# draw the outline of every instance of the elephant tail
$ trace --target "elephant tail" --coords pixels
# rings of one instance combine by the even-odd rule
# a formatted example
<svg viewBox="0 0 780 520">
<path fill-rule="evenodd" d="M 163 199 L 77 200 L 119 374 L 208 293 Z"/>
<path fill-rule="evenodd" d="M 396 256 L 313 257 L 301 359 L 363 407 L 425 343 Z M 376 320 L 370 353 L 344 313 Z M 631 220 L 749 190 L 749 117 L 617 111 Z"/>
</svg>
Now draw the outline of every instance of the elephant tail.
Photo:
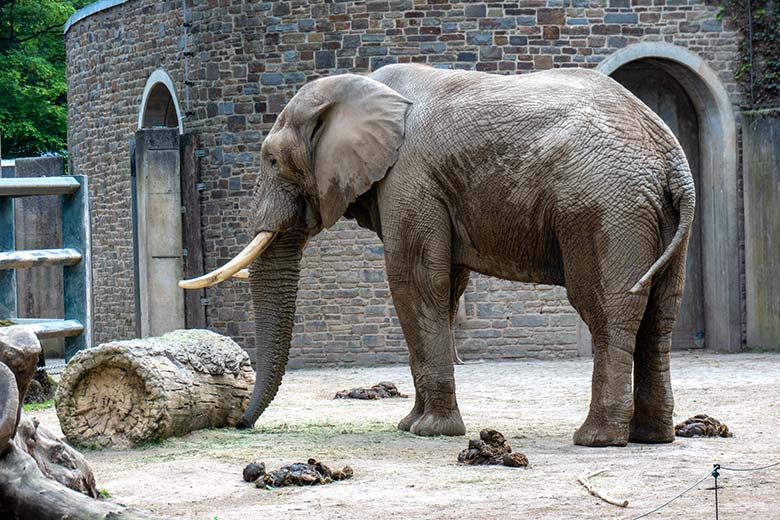
<svg viewBox="0 0 780 520">
<path fill-rule="evenodd" d="M 687 242 L 693 222 L 695 210 L 695 190 L 692 176 L 688 164 L 683 155 L 681 159 L 673 169 L 673 175 L 669 183 L 673 203 L 679 215 L 678 227 L 673 238 L 663 253 L 653 264 L 650 268 L 630 290 L 631 295 L 641 293 L 651 282 L 654 276 L 662 270 L 668 262 Z"/>
</svg>

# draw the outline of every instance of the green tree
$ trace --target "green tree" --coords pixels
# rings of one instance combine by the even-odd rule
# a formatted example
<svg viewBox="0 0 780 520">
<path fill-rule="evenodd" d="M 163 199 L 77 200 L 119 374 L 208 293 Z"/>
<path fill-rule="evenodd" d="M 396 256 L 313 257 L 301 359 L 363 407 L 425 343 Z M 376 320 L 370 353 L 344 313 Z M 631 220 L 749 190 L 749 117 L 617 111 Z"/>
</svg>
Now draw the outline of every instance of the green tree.
<svg viewBox="0 0 780 520">
<path fill-rule="evenodd" d="M 91 2 L 90 0 L 0 0 L 0 134 L 2 138 L 2 153 L 4 157 L 36 156 L 46 152 L 64 153 L 66 148 L 67 113 L 66 104 L 65 52 L 62 32 L 64 24 L 75 10 Z"/>
</svg>

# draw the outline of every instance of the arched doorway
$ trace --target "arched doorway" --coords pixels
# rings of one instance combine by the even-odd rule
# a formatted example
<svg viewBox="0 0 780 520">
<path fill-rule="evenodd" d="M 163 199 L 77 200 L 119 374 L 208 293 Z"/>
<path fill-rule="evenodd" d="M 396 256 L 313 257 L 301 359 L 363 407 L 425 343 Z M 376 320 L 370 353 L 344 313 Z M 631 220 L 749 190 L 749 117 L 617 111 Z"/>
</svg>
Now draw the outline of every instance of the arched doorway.
<svg viewBox="0 0 780 520">
<path fill-rule="evenodd" d="M 660 116 L 674 133 L 685 151 L 697 189 L 701 186 L 699 156 L 699 146 L 700 134 L 696 110 L 690 98 L 674 76 L 649 60 L 637 60 L 624 65 L 611 74 L 611 77 L 623 85 Z M 697 210 L 689 244 L 686 266 L 686 281 L 680 313 L 674 329 L 672 347 L 679 350 L 694 348 L 703 348 L 705 344 L 705 331 L 703 303 L 701 240 L 701 213 L 699 204 Z"/>
<path fill-rule="evenodd" d="M 715 350 L 737 351 L 741 348 L 742 329 L 736 147 L 736 128 L 730 100 L 716 75 L 702 59 L 683 48 L 664 43 L 643 43 L 627 47 L 610 56 L 599 65 L 598 70 L 620 82 L 658 113 L 676 134 L 688 156 L 697 184 L 697 222 L 692 236 L 683 306 L 673 340 L 676 348 L 690 348 L 700 343 Z"/>
<path fill-rule="evenodd" d="M 183 278 L 182 204 L 181 183 L 180 134 L 182 129 L 180 111 L 172 81 L 164 71 L 158 69 L 148 79 L 141 102 L 138 119 L 139 124 L 132 150 L 132 173 L 136 306 L 136 332 L 139 337 L 156 336 L 185 327 L 185 295 L 176 283 Z"/>
</svg>

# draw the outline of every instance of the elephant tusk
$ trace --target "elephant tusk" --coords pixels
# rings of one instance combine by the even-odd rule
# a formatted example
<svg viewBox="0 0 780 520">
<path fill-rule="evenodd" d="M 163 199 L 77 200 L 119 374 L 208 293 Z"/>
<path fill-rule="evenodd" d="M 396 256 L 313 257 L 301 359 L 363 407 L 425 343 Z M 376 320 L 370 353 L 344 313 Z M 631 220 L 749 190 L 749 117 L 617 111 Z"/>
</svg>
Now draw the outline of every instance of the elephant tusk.
<svg viewBox="0 0 780 520">
<path fill-rule="evenodd" d="M 187 289 L 199 289 L 212 286 L 222 282 L 234 276 L 256 259 L 265 250 L 275 237 L 277 233 L 264 231 L 257 234 L 250 244 L 235 257 L 223 266 L 212 272 L 195 279 L 185 280 L 180 281 L 178 285 L 182 288 Z"/>
</svg>

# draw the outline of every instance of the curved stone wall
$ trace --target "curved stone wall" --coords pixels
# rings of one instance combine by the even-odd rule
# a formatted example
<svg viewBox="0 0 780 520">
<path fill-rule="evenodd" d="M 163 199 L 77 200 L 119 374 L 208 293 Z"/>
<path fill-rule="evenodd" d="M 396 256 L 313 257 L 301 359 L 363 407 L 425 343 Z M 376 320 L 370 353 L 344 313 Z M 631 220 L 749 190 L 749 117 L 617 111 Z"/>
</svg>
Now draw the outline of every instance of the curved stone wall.
<svg viewBox="0 0 780 520">
<path fill-rule="evenodd" d="M 244 230 L 262 139 L 287 101 L 307 81 L 339 71 L 368 72 L 389 63 L 410 62 L 510 74 L 555 67 L 593 67 L 620 48 L 639 42 L 661 41 L 683 46 L 701 56 L 720 77 L 736 105 L 740 96 L 732 77 L 738 51 L 738 34 L 716 19 L 717 8 L 699 0 L 529 0 L 511 3 L 404 0 L 358 2 L 254 1 L 182 1 L 129 0 L 111 1 L 87 16 L 76 15 L 66 31 L 69 93 L 69 139 L 71 172 L 89 175 L 92 192 L 95 329 L 97 342 L 134 336 L 131 212 L 128 140 L 137 128 L 139 107 L 148 76 L 159 67 L 171 76 L 185 114 L 184 133 L 197 132 L 206 155 L 201 159 L 203 234 L 207 268 L 213 268 L 235 255 L 248 240 Z M 397 362 L 405 360 L 405 348 L 384 277 L 381 242 L 372 234 L 345 220 L 312 241 L 305 254 L 292 358 L 292 364 Z M 577 355 L 577 319 L 561 288 L 511 283 L 474 275 L 466 294 L 466 311 L 455 335 L 464 358 L 508 358 Z M 231 336 L 252 353 L 253 326 L 246 282 L 232 281 L 209 291 L 208 326 Z"/>
</svg>

